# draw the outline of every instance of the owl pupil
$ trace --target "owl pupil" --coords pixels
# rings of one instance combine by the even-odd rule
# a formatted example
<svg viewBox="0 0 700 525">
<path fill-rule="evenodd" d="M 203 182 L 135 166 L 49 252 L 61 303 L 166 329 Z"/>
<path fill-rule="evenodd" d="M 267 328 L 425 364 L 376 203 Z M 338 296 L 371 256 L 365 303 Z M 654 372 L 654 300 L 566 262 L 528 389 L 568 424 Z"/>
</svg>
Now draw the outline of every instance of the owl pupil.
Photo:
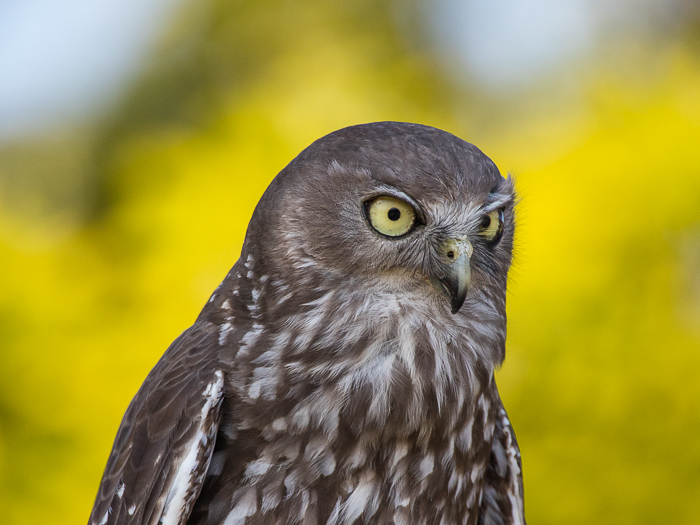
<svg viewBox="0 0 700 525">
<path fill-rule="evenodd" d="M 397 221 L 401 217 L 401 213 L 399 209 L 395 208 L 391 208 L 388 212 L 388 218 L 392 221 Z"/>
<path fill-rule="evenodd" d="M 491 217 L 487 215 L 482 219 L 481 224 L 482 229 L 485 229 L 489 227 L 491 223 Z"/>
</svg>

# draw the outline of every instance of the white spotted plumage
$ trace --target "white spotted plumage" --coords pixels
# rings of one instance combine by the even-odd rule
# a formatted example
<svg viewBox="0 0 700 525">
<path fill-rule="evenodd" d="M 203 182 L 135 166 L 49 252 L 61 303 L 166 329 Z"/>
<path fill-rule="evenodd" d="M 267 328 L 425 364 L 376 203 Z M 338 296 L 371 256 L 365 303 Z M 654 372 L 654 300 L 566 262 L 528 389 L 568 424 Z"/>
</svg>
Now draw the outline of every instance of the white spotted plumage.
<svg viewBox="0 0 700 525">
<path fill-rule="evenodd" d="M 492 377 L 505 352 L 505 290 L 512 251 L 514 194 L 511 179 L 503 179 L 492 162 L 474 147 L 442 131 L 417 125 L 382 123 L 344 129 L 313 144 L 285 169 L 265 193 L 251 220 L 241 258 L 209 300 L 194 326 L 173 344 L 144 383 L 125 416 L 97 498 L 91 524 L 230 525 L 428 525 L 524 525 L 519 450 Z M 413 228 L 400 238 L 388 238 L 375 229 L 365 211 L 372 200 L 385 194 L 414 208 Z M 484 237 L 482 225 L 491 211 L 498 212 L 502 237 Z"/>
<path fill-rule="evenodd" d="M 224 377 L 222 371 L 215 371 L 215 380 L 207 385 L 202 395 L 206 400 L 201 410 L 199 427 L 193 438 L 188 445 L 186 454 L 177 468 L 177 472 L 167 494 L 163 514 L 160 520 L 160 525 L 179 525 L 182 521 L 182 517 L 192 503 L 187 497 L 192 490 L 193 485 L 197 483 L 197 472 L 205 473 L 208 467 L 211 456 L 211 450 L 208 455 L 204 452 L 211 448 L 208 441 L 213 438 L 211 428 L 206 427 L 210 412 L 220 404 L 222 398 L 224 386 Z"/>
</svg>

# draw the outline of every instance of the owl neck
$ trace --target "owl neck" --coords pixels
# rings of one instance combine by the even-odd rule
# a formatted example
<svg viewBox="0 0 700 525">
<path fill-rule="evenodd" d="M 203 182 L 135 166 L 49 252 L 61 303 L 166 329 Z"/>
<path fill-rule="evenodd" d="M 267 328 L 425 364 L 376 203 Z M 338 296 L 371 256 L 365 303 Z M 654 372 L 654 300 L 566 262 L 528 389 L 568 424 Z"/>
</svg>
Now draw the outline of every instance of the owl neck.
<svg viewBox="0 0 700 525">
<path fill-rule="evenodd" d="M 232 270 L 231 282 L 220 293 L 238 306 L 234 315 L 247 318 L 247 330 L 231 341 L 237 367 L 242 378 L 239 395 L 268 416 L 282 405 L 295 407 L 286 417 L 329 425 L 344 425 L 355 432 L 405 436 L 425 428 L 450 429 L 470 416 L 480 395 L 490 388 L 494 367 L 503 353 L 501 332 L 476 316 L 471 318 L 465 315 L 445 317 L 445 308 L 425 301 L 419 289 L 399 294 L 378 285 L 348 281 L 331 284 L 327 282 L 288 283 L 256 272 L 249 259 Z M 302 391 L 307 405 L 295 404 Z"/>
</svg>

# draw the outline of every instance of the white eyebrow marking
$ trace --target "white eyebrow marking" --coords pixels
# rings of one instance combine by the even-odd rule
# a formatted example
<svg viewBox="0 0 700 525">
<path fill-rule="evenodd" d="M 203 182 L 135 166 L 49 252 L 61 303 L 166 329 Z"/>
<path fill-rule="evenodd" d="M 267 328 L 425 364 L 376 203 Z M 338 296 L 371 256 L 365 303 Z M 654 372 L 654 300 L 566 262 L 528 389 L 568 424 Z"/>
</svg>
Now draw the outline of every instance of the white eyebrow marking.
<svg viewBox="0 0 700 525">
<path fill-rule="evenodd" d="M 485 213 L 501 208 L 505 206 L 513 200 L 513 194 L 492 194 L 495 198 L 494 200 L 486 204 L 481 210 Z"/>
</svg>

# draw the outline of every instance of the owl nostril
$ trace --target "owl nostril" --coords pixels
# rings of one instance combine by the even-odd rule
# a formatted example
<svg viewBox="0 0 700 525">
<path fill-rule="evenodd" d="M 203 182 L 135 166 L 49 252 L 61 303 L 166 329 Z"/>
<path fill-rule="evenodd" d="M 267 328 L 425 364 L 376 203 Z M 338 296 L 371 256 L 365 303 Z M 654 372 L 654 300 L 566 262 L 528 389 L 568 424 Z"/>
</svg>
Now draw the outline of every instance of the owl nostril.
<svg viewBox="0 0 700 525">
<path fill-rule="evenodd" d="M 455 255 L 454 253 L 455 252 L 451 250 L 447 253 L 447 257 L 451 259 L 453 259 Z"/>
</svg>

